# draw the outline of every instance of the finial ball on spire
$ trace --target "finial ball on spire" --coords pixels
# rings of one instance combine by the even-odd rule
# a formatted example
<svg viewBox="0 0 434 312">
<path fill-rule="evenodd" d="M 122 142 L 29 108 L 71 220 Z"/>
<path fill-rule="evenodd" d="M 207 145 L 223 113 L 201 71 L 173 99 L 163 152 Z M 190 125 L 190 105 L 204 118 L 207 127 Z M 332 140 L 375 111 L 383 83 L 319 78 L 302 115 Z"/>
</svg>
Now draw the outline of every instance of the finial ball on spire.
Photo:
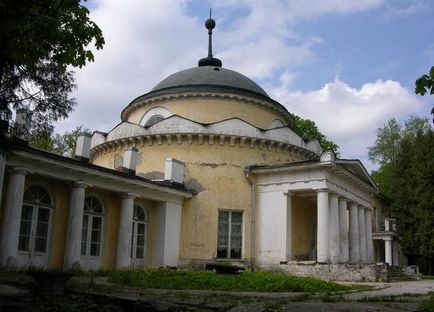
<svg viewBox="0 0 434 312">
<path fill-rule="evenodd" d="M 207 19 L 205 23 L 205 27 L 210 30 L 210 29 L 214 29 L 216 25 L 215 20 L 211 18 Z"/>
</svg>

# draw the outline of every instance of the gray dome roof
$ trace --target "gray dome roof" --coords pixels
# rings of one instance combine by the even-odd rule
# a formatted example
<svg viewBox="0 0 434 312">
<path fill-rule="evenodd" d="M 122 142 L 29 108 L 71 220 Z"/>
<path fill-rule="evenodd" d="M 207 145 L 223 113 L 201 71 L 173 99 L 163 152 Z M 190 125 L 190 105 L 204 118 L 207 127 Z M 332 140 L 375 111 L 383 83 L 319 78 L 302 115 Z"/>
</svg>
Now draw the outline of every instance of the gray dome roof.
<svg viewBox="0 0 434 312">
<path fill-rule="evenodd" d="M 177 72 L 169 76 L 163 80 L 152 89 L 151 92 L 155 92 L 177 88 L 196 88 L 217 87 L 242 91 L 252 92 L 269 98 L 268 94 L 257 84 L 252 80 L 245 76 L 235 71 L 219 67 L 211 66 L 201 66 Z"/>
</svg>

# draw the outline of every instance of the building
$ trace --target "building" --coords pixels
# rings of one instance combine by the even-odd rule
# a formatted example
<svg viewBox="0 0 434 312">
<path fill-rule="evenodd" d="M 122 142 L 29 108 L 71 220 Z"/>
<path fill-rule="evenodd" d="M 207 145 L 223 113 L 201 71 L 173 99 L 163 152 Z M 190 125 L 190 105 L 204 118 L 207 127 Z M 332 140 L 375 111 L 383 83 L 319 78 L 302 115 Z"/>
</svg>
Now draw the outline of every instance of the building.
<svg viewBox="0 0 434 312">
<path fill-rule="evenodd" d="M 213 57 L 210 44 L 208 57 L 200 60 L 197 67 L 178 72 L 164 79 L 149 92 L 134 99 L 121 113 L 121 122 L 107 133 L 95 131 L 92 136 L 84 134 L 78 138 L 75 160 L 29 147 L 24 134 L 2 161 L 3 169 L 2 221 L 0 231 L 0 265 L 5 266 L 37 266 L 69 269 L 79 265 L 87 269 L 111 269 L 135 266 L 146 267 L 174 266 L 181 267 L 202 267 L 207 263 L 223 260 L 258 268 L 304 273 L 299 270 L 310 263 L 309 275 L 319 267 L 327 268 L 334 264 L 338 273 L 350 264 L 357 269 L 371 267 L 376 256 L 374 246 L 373 224 L 380 222 L 372 212 L 374 207 L 373 196 L 378 193 L 377 187 L 359 160 L 337 159 L 332 151 L 323 151 L 318 141 L 305 142 L 292 128 L 293 118 L 286 108 L 272 98 L 256 83 L 239 73 L 222 67 L 222 62 Z M 215 22 L 210 18 L 206 23 L 210 41 Z M 17 112 L 17 123 L 24 123 L 23 113 Z M 385 253 L 390 252 L 386 242 Z"/>
</svg>

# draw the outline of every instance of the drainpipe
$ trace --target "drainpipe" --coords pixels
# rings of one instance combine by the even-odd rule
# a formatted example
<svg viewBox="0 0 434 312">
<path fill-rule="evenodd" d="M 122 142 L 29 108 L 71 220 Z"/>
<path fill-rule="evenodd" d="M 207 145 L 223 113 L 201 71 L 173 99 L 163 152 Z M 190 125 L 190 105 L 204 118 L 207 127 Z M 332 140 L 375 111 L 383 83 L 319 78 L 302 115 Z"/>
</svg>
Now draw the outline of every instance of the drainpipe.
<svg viewBox="0 0 434 312">
<path fill-rule="evenodd" d="M 251 206 L 252 210 L 251 219 L 251 269 L 253 272 L 254 268 L 255 257 L 256 245 L 256 227 L 255 223 L 256 207 L 256 186 L 254 182 L 252 180 L 250 176 L 250 168 L 246 168 L 244 171 L 246 179 L 247 179 L 251 187 Z"/>
</svg>

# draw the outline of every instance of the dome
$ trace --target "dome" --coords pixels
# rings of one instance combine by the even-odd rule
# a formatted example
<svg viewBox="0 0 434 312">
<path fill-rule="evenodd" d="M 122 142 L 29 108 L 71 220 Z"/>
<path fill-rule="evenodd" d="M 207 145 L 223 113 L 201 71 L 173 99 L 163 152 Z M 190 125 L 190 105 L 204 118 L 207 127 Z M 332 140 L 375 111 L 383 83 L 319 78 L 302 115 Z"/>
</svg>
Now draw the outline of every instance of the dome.
<svg viewBox="0 0 434 312">
<path fill-rule="evenodd" d="M 268 94 L 257 84 L 252 80 L 245 76 L 235 71 L 215 66 L 201 66 L 177 72 L 169 76 L 156 85 L 150 92 L 163 91 L 168 91 L 169 94 L 172 89 L 188 89 L 200 91 L 210 87 L 213 88 L 219 88 L 229 90 L 236 92 L 238 91 L 251 93 L 264 96 L 268 98 Z"/>
</svg>

